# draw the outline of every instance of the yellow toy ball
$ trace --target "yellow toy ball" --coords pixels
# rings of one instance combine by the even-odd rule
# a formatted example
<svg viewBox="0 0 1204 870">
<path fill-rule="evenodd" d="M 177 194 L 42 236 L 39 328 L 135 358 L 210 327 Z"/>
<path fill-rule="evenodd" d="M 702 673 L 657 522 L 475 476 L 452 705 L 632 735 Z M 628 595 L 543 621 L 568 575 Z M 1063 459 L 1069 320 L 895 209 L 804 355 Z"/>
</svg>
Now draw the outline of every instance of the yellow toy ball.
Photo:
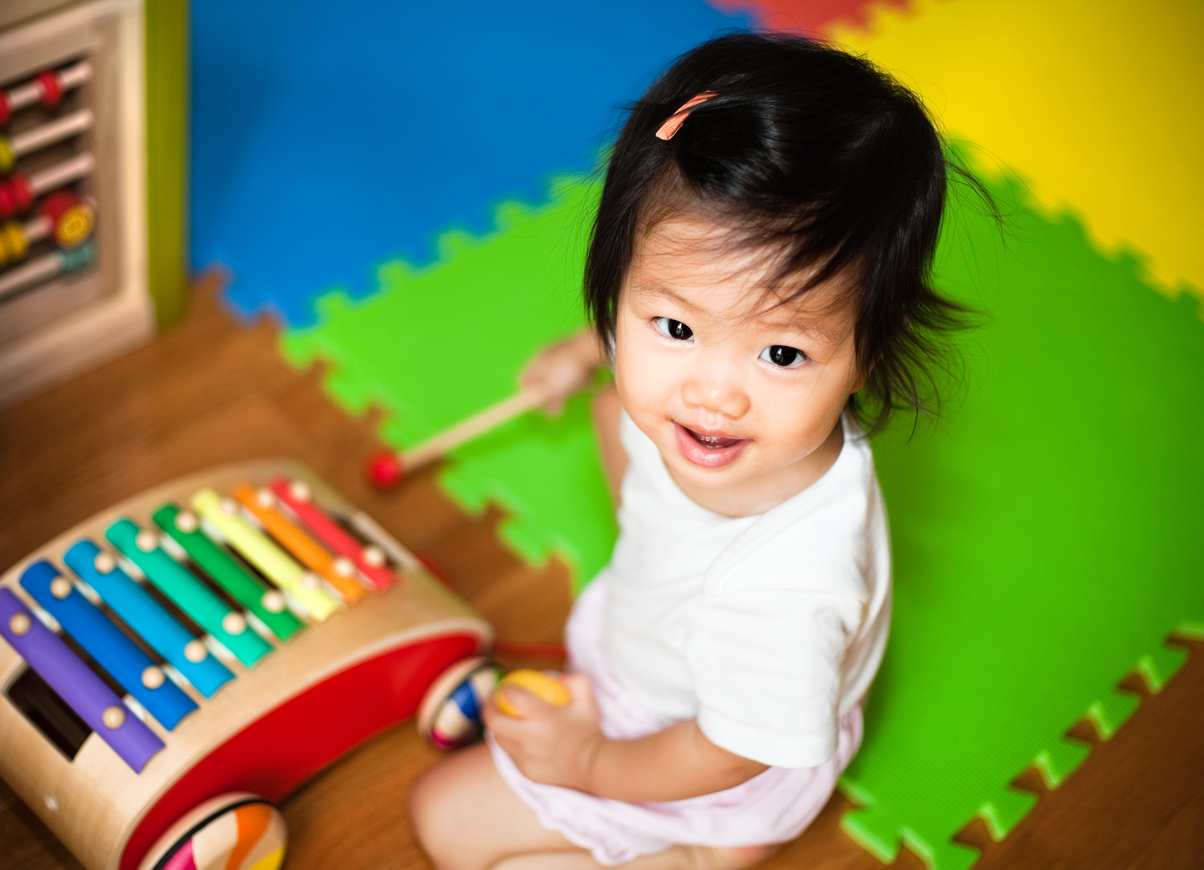
<svg viewBox="0 0 1204 870">
<path fill-rule="evenodd" d="M 547 703 L 557 706 L 566 705 L 572 698 L 566 686 L 557 678 L 540 671 L 529 669 L 519 669 L 509 673 L 500 681 L 494 695 L 497 706 L 506 715 L 517 718 L 522 718 L 521 712 L 508 702 L 502 690 L 509 685 L 517 686 L 532 692 Z"/>
</svg>

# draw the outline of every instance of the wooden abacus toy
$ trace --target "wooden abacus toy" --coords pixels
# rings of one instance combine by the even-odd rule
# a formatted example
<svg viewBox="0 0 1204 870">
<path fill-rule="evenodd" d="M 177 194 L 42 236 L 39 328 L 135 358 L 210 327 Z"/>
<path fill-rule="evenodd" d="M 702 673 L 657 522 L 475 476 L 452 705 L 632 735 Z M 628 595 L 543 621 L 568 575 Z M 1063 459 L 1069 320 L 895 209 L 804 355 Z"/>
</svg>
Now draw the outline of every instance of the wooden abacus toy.
<svg viewBox="0 0 1204 870">
<path fill-rule="evenodd" d="M 45 545 L 0 577 L 0 751 L 0 774 L 89 870 L 275 870 L 283 860 L 284 828 L 271 803 L 279 801 L 324 766 L 366 738 L 415 713 L 424 692 L 445 670 L 488 648 L 493 636 L 487 623 L 427 572 L 417 558 L 300 464 L 282 459 L 222 467 L 150 490 L 86 521 Z"/>
</svg>

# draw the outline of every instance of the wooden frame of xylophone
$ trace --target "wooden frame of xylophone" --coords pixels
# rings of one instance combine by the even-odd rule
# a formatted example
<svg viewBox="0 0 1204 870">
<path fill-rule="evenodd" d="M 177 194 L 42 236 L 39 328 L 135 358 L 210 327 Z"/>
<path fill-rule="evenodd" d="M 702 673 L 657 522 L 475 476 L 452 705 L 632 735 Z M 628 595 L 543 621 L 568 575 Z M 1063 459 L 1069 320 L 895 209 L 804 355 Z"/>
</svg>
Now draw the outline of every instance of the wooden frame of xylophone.
<svg viewBox="0 0 1204 870">
<path fill-rule="evenodd" d="M 0 577 L 0 680 L 0 774 L 89 870 L 128 870 L 155 866 L 164 843 L 155 843 L 192 809 L 225 793 L 246 791 L 277 803 L 328 763 L 374 734 L 414 713 L 427 687 L 448 667 L 489 647 L 493 636 L 489 625 L 427 572 L 416 557 L 299 463 L 281 459 L 220 467 L 155 488 L 97 515 L 44 545 Z M 100 679 L 58 639 L 64 634 L 99 660 L 87 644 L 62 629 L 64 623 L 76 624 L 80 610 L 99 615 L 152 656 L 153 666 L 121 681 L 132 688 L 121 702 L 99 690 L 70 704 L 92 730 L 70 759 L 13 701 L 9 690 L 31 667 L 61 698 L 92 691 Z M 199 577 L 194 537 L 201 536 L 239 564 L 250 579 L 258 568 L 261 598 L 230 606 L 230 589 L 197 603 L 171 584 L 190 587 L 187 578 L 162 582 L 152 576 L 162 571 Z M 141 588 L 157 587 L 206 634 L 145 638 L 129 628 L 125 603 L 104 584 L 119 573 Z M 275 527 L 281 518 L 326 544 L 310 552 L 277 546 L 289 536 Z M 317 564 L 329 579 L 353 580 L 364 594 L 341 595 L 311 567 Z M 104 636 L 90 637 L 91 645 L 112 656 Z M 302 624 L 294 633 L 279 623 L 297 614 Z M 233 675 L 224 678 L 203 672 L 215 665 Z M 42 645 L 62 647 L 47 657 Z M 75 660 L 63 667 L 62 651 Z M 155 658 L 155 644 L 168 654 Z"/>
</svg>

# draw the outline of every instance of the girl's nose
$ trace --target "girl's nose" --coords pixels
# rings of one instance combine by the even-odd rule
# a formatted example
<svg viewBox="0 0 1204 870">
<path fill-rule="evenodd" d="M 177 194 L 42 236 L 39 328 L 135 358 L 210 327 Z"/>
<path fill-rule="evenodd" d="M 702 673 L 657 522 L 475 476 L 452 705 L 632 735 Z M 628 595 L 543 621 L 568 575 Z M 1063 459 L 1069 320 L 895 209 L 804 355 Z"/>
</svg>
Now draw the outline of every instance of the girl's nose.
<svg viewBox="0 0 1204 870">
<path fill-rule="evenodd" d="M 732 420 L 739 420 L 750 408 L 750 400 L 733 366 L 720 358 L 708 366 L 700 367 L 690 372 L 682 385 L 682 398 L 687 406 Z"/>
</svg>

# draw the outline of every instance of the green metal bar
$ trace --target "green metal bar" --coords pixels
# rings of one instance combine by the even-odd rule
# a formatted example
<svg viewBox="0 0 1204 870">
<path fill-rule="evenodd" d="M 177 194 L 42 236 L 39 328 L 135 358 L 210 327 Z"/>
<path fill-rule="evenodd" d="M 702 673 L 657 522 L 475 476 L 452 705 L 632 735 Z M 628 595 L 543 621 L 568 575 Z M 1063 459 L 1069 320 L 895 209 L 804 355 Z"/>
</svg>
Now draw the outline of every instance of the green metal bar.
<svg viewBox="0 0 1204 870">
<path fill-rule="evenodd" d="M 188 553 L 189 557 L 196 563 L 233 597 L 254 614 L 281 640 L 287 640 L 305 625 L 287 609 L 281 609 L 284 605 L 283 596 L 278 592 L 269 592 L 241 565 L 232 558 L 201 529 L 196 515 L 182 510 L 177 504 L 165 504 L 153 514 L 153 520 Z"/>
</svg>

